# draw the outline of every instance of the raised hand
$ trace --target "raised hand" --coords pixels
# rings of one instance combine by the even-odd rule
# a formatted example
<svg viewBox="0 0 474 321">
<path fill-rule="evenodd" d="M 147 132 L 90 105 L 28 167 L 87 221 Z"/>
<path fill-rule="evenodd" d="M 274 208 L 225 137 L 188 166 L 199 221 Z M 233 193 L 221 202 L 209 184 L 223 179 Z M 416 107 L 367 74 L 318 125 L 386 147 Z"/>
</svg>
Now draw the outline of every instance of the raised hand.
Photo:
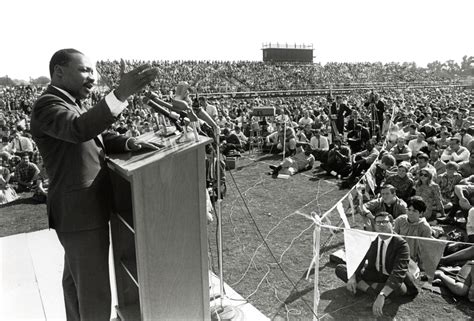
<svg viewBox="0 0 474 321">
<path fill-rule="evenodd" d="M 158 73 L 158 69 L 154 68 L 147 64 L 140 66 L 133 70 L 125 74 L 125 63 L 122 58 L 120 65 L 120 79 L 119 86 L 115 90 L 115 94 L 118 99 L 123 102 L 129 97 L 134 94 L 140 91 L 157 77 Z"/>
</svg>

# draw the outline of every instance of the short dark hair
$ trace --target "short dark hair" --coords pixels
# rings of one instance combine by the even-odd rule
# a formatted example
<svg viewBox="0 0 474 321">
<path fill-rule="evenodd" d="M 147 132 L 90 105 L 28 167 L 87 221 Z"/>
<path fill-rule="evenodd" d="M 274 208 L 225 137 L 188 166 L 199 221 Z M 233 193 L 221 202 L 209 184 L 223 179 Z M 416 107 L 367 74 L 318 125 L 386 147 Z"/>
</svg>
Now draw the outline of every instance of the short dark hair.
<svg viewBox="0 0 474 321">
<path fill-rule="evenodd" d="M 50 75 L 52 78 L 54 71 L 54 67 L 57 65 L 63 66 L 69 63 L 72 59 L 72 55 L 75 54 L 79 54 L 83 55 L 83 53 L 75 49 L 71 48 L 66 48 L 68 49 L 61 49 L 54 53 L 51 59 L 49 65 L 49 69 Z"/>
<path fill-rule="evenodd" d="M 425 212 L 426 210 L 426 204 L 422 197 L 418 196 L 412 196 L 407 202 L 407 207 L 409 207 L 411 206 L 416 210 L 421 213 Z"/>
<path fill-rule="evenodd" d="M 393 194 L 397 193 L 396 192 L 396 188 L 393 185 L 389 184 L 384 184 L 381 188 L 381 190 L 385 189 L 389 189 L 389 191 Z"/>
<path fill-rule="evenodd" d="M 425 153 L 421 152 L 419 153 L 418 153 L 416 157 L 418 158 L 416 159 L 420 159 L 429 160 L 429 156 Z"/>
<path fill-rule="evenodd" d="M 389 167 L 390 167 L 394 166 L 396 162 L 394 157 L 391 155 L 385 155 L 381 157 L 381 162 Z"/>
<path fill-rule="evenodd" d="M 393 222 L 393 216 L 387 212 L 383 211 L 376 213 L 375 216 L 374 221 L 375 221 L 377 217 L 388 217 L 391 223 Z"/>
</svg>

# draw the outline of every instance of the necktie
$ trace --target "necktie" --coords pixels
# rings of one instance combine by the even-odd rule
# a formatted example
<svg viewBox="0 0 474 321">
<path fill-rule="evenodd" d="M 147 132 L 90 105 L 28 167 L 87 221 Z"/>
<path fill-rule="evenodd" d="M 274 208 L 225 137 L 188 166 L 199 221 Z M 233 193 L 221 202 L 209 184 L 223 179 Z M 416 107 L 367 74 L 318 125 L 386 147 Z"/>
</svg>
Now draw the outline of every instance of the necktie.
<svg viewBox="0 0 474 321">
<path fill-rule="evenodd" d="M 464 139 L 464 135 L 461 135 L 461 142 L 460 143 L 462 147 L 463 145 Z"/>
<path fill-rule="evenodd" d="M 383 273 L 383 254 L 384 244 L 383 240 L 379 240 L 380 244 L 379 251 L 379 256 L 378 254 L 379 260 L 378 265 L 378 269 L 380 273 Z"/>
<path fill-rule="evenodd" d="M 318 142 L 317 148 L 319 149 L 320 147 L 320 137 L 317 138 Z"/>
<path fill-rule="evenodd" d="M 20 138 L 17 139 L 17 140 L 20 152 L 21 151 L 23 151 Z"/>
</svg>

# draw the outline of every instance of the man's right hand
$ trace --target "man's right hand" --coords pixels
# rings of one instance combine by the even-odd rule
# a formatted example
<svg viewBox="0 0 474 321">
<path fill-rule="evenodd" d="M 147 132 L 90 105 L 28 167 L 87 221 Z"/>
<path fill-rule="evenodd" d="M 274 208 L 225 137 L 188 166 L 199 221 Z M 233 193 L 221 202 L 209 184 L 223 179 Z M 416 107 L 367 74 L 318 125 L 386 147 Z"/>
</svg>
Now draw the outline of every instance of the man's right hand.
<svg viewBox="0 0 474 321">
<path fill-rule="evenodd" d="M 348 281 L 346 287 L 352 294 L 356 294 L 357 288 L 357 282 L 355 276 L 352 276 Z"/>
<path fill-rule="evenodd" d="M 152 68 L 147 64 L 140 66 L 133 70 L 125 74 L 125 64 L 123 60 L 121 60 L 120 67 L 120 81 L 119 85 L 114 92 L 117 98 L 118 99 L 123 102 L 127 100 L 130 96 L 140 91 L 157 77 L 158 73 L 158 69 Z"/>
</svg>

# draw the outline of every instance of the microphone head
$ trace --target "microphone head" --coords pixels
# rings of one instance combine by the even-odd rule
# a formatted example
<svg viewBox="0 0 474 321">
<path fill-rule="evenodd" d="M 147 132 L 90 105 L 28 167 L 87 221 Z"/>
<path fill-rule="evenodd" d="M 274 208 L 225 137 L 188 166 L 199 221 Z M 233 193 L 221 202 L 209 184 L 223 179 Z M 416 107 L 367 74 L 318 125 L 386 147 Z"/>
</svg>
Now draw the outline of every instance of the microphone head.
<svg viewBox="0 0 474 321">
<path fill-rule="evenodd" d="M 189 106 L 188 105 L 185 101 L 176 99 L 173 99 L 172 102 L 172 106 L 177 109 L 181 111 L 185 111 L 189 110 Z"/>
<path fill-rule="evenodd" d="M 145 95 L 142 99 L 142 101 L 144 104 L 148 104 L 148 103 L 150 100 L 150 98 L 146 96 Z"/>
<path fill-rule="evenodd" d="M 156 98 L 156 99 L 160 99 L 160 96 L 154 92 L 150 91 L 149 91 L 145 93 L 147 94 L 146 95 L 150 97 L 151 99 Z"/>
</svg>

